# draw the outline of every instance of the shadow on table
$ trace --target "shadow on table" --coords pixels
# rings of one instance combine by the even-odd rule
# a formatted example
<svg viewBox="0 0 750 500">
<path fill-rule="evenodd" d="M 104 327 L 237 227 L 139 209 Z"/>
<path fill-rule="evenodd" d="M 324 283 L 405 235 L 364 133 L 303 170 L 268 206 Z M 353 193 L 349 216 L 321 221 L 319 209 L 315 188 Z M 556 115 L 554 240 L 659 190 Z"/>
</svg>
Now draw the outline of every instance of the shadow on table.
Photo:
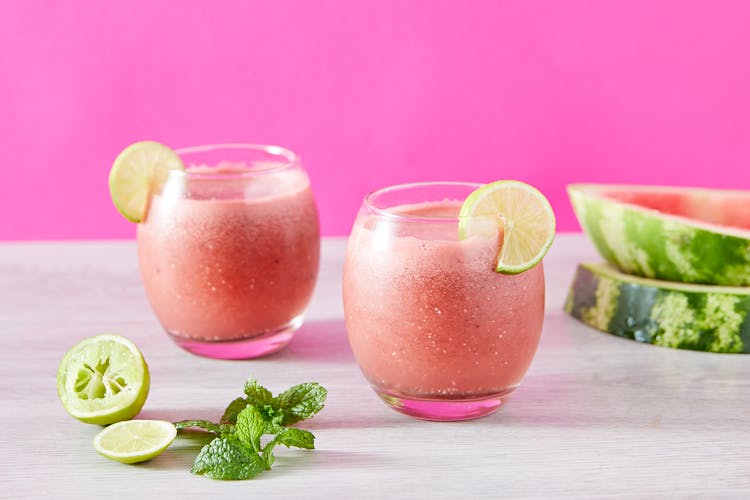
<svg viewBox="0 0 750 500">
<path fill-rule="evenodd" d="M 272 470 L 267 473 L 258 475 L 254 480 L 271 479 L 275 474 L 283 474 L 283 468 L 302 468 L 315 466 L 316 469 L 332 469 L 337 470 L 368 467 L 384 462 L 385 457 L 365 452 L 320 449 L 310 450 L 287 449 L 282 446 L 273 451 L 277 458 Z M 152 460 L 137 465 L 140 467 L 157 470 L 176 470 L 189 471 L 202 447 L 209 443 L 214 438 L 213 434 L 199 431 L 183 431 L 166 452 Z"/>
<path fill-rule="evenodd" d="M 215 437 L 211 433 L 200 431 L 187 430 L 180 432 L 178 437 L 169 448 L 166 452 L 160 455 L 154 459 L 137 465 L 137 466 L 149 469 L 162 470 L 167 469 L 189 471 L 191 468 L 195 459 L 202 447 L 209 443 Z"/>
<path fill-rule="evenodd" d="M 393 422 L 394 415 L 387 414 L 383 417 L 370 415 L 355 417 L 348 417 L 343 419 L 337 418 L 325 418 L 322 416 L 304 422 L 304 428 L 314 432 L 319 430 L 338 429 L 370 429 L 375 428 L 398 427 L 398 422 Z M 375 401 L 373 405 L 382 405 L 381 402 Z M 395 418 L 400 417 L 395 414 Z M 394 411 L 389 409 L 389 412 Z"/>
<path fill-rule="evenodd" d="M 508 401 L 507 406 L 491 417 L 504 426 L 528 428 L 556 428 L 615 429 L 619 428 L 658 429 L 675 425 L 679 422 L 670 413 L 671 406 L 665 403 L 670 397 L 666 390 L 648 389 L 635 384 L 607 381 L 592 385 L 587 377 L 571 374 L 556 374 L 552 375 L 530 375 Z M 691 425 L 691 421 L 681 421 L 678 427 L 683 429 Z M 684 401 L 684 412 L 689 416 L 689 401 Z"/>
<path fill-rule="evenodd" d="M 294 359 L 328 361 L 355 361 L 349 346 L 345 325 L 343 320 L 306 321 L 297 332 L 288 346 L 272 358 L 283 359 L 287 358 Z"/>
<path fill-rule="evenodd" d="M 591 425 L 593 417 L 590 412 L 583 412 L 581 406 L 582 401 L 578 385 L 575 379 L 559 374 L 553 376 L 545 375 L 529 375 L 525 377 L 521 385 L 501 407 L 496 414 L 488 417 L 502 425 L 508 425 L 522 427 L 578 427 Z"/>
<path fill-rule="evenodd" d="M 315 466 L 316 470 L 320 470 L 331 469 L 335 470 L 365 468 L 384 463 L 386 457 L 366 452 L 323 449 L 317 449 L 313 451 L 298 451 L 294 450 L 290 453 L 285 450 L 280 451 L 277 455 L 277 460 L 276 464 L 282 467 Z"/>
<path fill-rule="evenodd" d="M 139 419 L 162 420 L 173 422 L 185 420 L 206 419 L 204 420 L 216 421 L 223 415 L 224 408 L 195 408 L 174 410 L 170 409 L 160 409 L 147 409 L 141 412 L 137 417 Z"/>
</svg>

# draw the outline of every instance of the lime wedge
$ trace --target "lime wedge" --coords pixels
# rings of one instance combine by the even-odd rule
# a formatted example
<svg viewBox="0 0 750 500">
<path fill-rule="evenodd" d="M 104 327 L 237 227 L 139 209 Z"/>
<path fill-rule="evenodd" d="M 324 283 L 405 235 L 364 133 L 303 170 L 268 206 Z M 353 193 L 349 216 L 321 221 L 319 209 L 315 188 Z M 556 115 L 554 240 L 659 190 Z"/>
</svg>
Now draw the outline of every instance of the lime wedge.
<svg viewBox="0 0 750 500">
<path fill-rule="evenodd" d="M 139 413 L 145 402 L 149 391 L 150 380 L 148 367 L 140 351 L 131 341 L 118 335 L 102 334 L 84 340 L 69 350 L 60 362 L 57 374 L 57 387 L 59 396 L 63 406 L 70 415 L 83 422 L 104 425 L 132 418 Z"/>
<path fill-rule="evenodd" d="M 126 148 L 117 156 L 110 171 L 109 180 L 110 195 L 115 206 L 124 217 L 133 222 L 140 222 L 144 220 L 147 212 L 150 195 L 154 187 L 165 180 L 169 170 L 184 170 L 184 166 L 180 158 L 172 149 L 159 143 L 150 141 L 145 141 L 132 144 Z"/>
<path fill-rule="evenodd" d="M 175 426 L 171 422 L 156 420 L 130 420 L 116 423 L 107 427 L 97 434 L 93 442 L 93 446 L 100 454 L 109 459 L 123 463 L 133 463 L 142 462 L 153 458 L 162 453 L 174 440 L 177 434 Z"/>
<path fill-rule="evenodd" d="M 535 188 L 523 182 L 511 180 L 502 180 L 482 186 L 470 194 L 463 203 L 460 211 L 459 236 L 463 239 L 476 235 L 487 235 L 496 234 L 500 224 L 502 242 L 496 265 L 496 272 L 507 274 L 518 274 L 533 267 L 540 262 L 552 244 L 555 233 L 555 216 L 547 199 Z"/>
</svg>

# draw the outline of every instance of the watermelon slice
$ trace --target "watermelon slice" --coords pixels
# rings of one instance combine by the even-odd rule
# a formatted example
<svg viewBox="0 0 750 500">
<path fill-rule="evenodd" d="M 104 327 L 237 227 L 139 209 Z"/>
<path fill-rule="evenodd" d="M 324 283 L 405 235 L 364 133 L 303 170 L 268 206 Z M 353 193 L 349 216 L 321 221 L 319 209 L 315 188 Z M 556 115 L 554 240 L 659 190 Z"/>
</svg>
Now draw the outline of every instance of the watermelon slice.
<svg viewBox="0 0 750 500">
<path fill-rule="evenodd" d="M 750 191 L 666 187 L 585 184 L 568 185 L 568 193 L 579 222 L 604 259 L 628 274 L 680 282 L 740 286 L 750 285 Z"/>
<path fill-rule="evenodd" d="M 611 265 L 603 263 L 594 264 L 586 263 L 579 265 L 568 295 L 565 307 L 567 313 L 587 324 L 604 332 L 639 341 L 667 347 L 725 353 L 750 353 L 750 288 L 711 286 L 660 281 L 632 276 L 620 272 Z"/>
</svg>

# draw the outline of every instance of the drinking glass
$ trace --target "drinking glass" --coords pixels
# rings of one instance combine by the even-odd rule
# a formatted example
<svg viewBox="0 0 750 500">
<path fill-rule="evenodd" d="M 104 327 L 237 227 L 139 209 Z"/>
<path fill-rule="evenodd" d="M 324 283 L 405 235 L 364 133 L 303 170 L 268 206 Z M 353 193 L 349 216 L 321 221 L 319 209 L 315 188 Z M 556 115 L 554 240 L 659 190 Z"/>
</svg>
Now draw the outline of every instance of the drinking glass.
<svg viewBox="0 0 750 500">
<path fill-rule="evenodd" d="M 301 324 L 313 291 L 318 272 L 320 243 L 318 214 L 308 178 L 295 153 L 277 146 L 240 145 L 199 146 L 176 151 L 186 166 L 186 171 L 171 171 L 163 182 L 154 187 L 146 219 L 138 228 L 137 236 L 140 272 L 149 303 L 165 331 L 182 348 L 203 356 L 227 359 L 253 358 L 274 352 L 284 347 Z"/>
<path fill-rule="evenodd" d="M 505 275 L 494 271 L 502 236 L 497 220 L 489 226 L 497 229 L 463 239 L 459 238 L 459 212 L 462 202 L 479 184 L 455 182 L 429 182 L 393 186 L 369 194 L 364 200 L 353 227 L 346 254 L 343 285 L 345 318 L 350 344 L 362 372 L 380 398 L 393 408 L 408 415 L 430 420 L 465 420 L 493 413 L 519 385 L 535 354 L 541 333 L 544 313 L 544 275 L 541 263 L 521 274 Z"/>
</svg>

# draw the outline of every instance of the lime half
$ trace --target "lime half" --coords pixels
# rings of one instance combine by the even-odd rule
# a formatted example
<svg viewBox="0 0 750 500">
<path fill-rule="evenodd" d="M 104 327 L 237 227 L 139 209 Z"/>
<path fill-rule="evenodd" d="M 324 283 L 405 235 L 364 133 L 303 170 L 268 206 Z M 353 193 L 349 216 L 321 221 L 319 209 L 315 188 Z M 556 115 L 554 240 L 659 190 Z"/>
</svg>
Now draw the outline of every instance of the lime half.
<svg viewBox="0 0 750 500">
<path fill-rule="evenodd" d="M 85 423 L 105 425 L 132 418 L 139 413 L 145 402 L 149 391 L 150 380 L 148 367 L 140 351 L 131 341 L 118 335 L 102 334 L 84 340 L 69 350 L 60 362 L 57 374 L 57 387 L 59 396 L 65 410 L 73 417 Z"/>
<path fill-rule="evenodd" d="M 485 185 L 472 192 L 464 201 L 460 211 L 459 236 L 463 239 L 476 235 L 488 235 L 490 231 L 497 234 L 498 224 L 501 230 L 502 242 L 496 265 L 496 272 L 507 274 L 518 274 L 533 267 L 541 261 L 552 244 L 555 233 L 555 216 L 548 200 L 535 188 L 523 182 L 511 180 L 502 180 Z"/>
<path fill-rule="evenodd" d="M 94 438 L 93 444 L 95 449 L 106 458 L 123 463 L 135 463 L 145 461 L 155 457 L 163 452 L 174 440 L 177 434 L 175 426 L 171 422 L 155 420 L 131 420 L 116 423 L 105 428 Z"/>
<path fill-rule="evenodd" d="M 110 171 L 109 180 L 110 195 L 115 206 L 122 215 L 132 222 L 142 222 L 146 216 L 150 196 L 153 189 L 166 179 L 167 174 L 172 170 L 184 170 L 184 166 L 180 158 L 172 149 L 159 143 L 150 141 L 143 141 L 131 145 L 126 148 L 117 156 Z"/>
</svg>

